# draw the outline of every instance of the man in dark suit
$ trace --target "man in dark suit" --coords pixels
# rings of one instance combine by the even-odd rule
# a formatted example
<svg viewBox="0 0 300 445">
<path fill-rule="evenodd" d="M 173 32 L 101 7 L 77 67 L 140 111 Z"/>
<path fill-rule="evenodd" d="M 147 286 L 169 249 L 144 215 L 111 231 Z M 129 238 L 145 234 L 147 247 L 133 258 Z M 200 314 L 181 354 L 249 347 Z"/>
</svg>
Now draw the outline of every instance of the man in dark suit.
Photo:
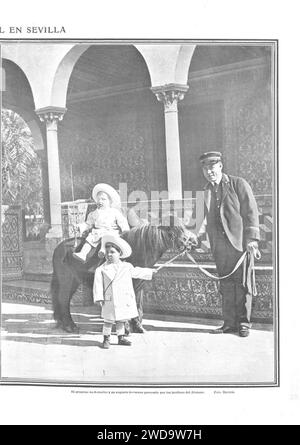
<svg viewBox="0 0 300 445">
<path fill-rule="evenodd" d="M 205 178 L 209 181 L 204 191 L 205 207 L 205 218 L 198 234 L 200 240 L 203 233 L 207 232 L 219 276 L 225 276 L 231 272 L 242 255 L 244 250 L 258 249 L 259 231 L 258 208 L 251 187 L 243 178 L 223 174 L 222 154 L 218 152 L 209 152 L 201 155 L 200 160 Z M 243 284 L 243 270 L 241 265 L 230 277 L 220 281 L 220 291 L 222 298 L 223 326 L 212 332 L 217 333 L 227 333 L 238 332 L 241 337 L 245 337 L 249 335 L 252 295 L 248 292 Z"/>
</svg>

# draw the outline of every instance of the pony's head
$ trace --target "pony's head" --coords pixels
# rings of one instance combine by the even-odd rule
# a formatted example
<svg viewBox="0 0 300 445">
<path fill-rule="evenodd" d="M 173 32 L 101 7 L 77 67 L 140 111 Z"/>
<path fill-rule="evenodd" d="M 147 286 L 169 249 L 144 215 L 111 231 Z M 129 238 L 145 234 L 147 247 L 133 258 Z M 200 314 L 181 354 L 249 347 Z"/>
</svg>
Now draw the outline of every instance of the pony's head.
<svg viewBox="0 0 300 445">
<path fill-rule="evenodd" d="M 169 248 L 174 248 L 174 249 L 182 251 L 186 249 L 189 250 L 192 248 L 197 246 L 198 242 L 196 235 L 187 229 L 179 218 L 174 215 L 168 215 L 167 220 L 165 219 L 162 225 L 158 227 L 162 231 L 164 239 Z"/>
<path fill-rule="evenodd" d="M 145 223 L 139 226 L 133 228 L 129 231 L 125 232 L 121 235 L 131 246 L 132 250 L 132 255 L 129 260 L 133 265 L 147 266 L 152 267 L 167 249 L 174 249 L 182 251 L 185 249 L 189 249 L 194 241 L 195 237 L 191 232 L 187 230 L 178 218 L 171 217 L 167 220 L 164 220 L 162 225 L 158 226 Z"/>
</svg>

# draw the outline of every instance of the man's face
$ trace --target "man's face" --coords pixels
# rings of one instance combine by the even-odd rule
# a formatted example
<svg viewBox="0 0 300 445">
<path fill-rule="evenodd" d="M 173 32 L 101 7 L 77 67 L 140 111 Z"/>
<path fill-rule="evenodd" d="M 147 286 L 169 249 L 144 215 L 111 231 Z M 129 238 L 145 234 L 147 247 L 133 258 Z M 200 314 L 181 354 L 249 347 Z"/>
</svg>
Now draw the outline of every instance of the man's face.
<svg viewBox="0 0 300 445">
<path fill-rule="evenodd" d="M 221 162 L 217 162 L 208 162 L 202 165 L 203 173 L 205 177 L 209 182 L 213 183 L 221 179 L 222 175 L 222 170 L 223 166 Z"/>
</svg>

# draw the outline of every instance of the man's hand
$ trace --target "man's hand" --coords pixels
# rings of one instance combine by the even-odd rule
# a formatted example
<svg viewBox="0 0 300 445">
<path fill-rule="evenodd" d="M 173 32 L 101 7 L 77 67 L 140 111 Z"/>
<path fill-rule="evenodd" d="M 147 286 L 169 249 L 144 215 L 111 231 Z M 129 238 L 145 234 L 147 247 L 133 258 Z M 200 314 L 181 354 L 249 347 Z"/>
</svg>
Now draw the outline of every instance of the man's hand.
<svg viewBox="0 0 300 445">
<path fill-rule="evenodd" d="M 260 259 L 261 258 L 261 254 L 258 248 L 258 242 L 254 240 L 249 240 L 247 243 L 247 251 L 253 254 L 256 259 Z"/>
<path fill-rule="evenodd" d="M 193 246 L 193 249 L 197 251 L 200 251 L 201 249 L 203 239 L 203 235 L 205 234 L 197 234 L 196 237 L 196 245 Z"/>
<path fill-rule="evenodd" d="M 249 240 L 248 242 L 247 240 L 247 251 L 251 251 L 252 249 L 256 249 L 258 248 L 258 244 L 257 241 L 253 240 Z"/>
</svg>

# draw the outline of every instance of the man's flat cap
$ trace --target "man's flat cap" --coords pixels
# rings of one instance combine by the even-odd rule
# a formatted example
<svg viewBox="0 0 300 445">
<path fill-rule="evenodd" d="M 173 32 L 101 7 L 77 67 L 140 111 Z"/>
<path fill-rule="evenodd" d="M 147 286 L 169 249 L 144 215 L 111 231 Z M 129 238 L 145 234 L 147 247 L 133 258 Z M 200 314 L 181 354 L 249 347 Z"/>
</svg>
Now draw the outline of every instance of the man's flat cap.
<svg viewBox="0 0 300 445">
<path fill-rule="evenodd" d="M 202 154 L 199 159 L 201 163 L 212 162 L 218 162 L 222 160 L 222 153 L 220 152 L 215 151 L 211 151 Z"/>
</svg>

